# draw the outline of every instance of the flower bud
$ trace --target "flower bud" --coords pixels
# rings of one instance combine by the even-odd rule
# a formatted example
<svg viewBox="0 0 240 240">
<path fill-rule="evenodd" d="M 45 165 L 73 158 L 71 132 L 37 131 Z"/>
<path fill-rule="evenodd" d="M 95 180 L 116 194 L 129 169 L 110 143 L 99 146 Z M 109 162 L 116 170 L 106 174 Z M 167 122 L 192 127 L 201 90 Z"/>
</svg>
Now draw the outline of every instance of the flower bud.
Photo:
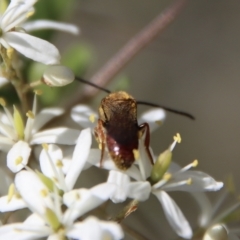
<svg viewBox="0 0 240 240">
<path fill-rule="evenodd" d="M 216 224 L 214 225 L 208 229 L 204 235 L 203 240 L 228 240 L 228 234 L 226 228 L 221 224 Z"/>
<path fill-rule="evenodd" d="M 64 66 L 60 65 L 50 65 L 45 71 L 42 79 L 45 84 L 50 86 L 59 87 L 64 86 L 73 82 L 75 78 L 75 76 L 73 72 L 68 68 Z"/>
<path fill-rule="evenodd" d="M 152 169 L 151 176 L 151 181 L 154 183 L 159 182 L 157 181 L 161 180 L 161 179 L 168 169 L 172 159 L 172 153 L 168 148 L 167 150 L 160 154 L 160 155 L 157 160 Z"/>
<path fill-rule="evenodd" d="M 22 118 L 20 113 L 16 107 L 14 105 L 14 114 L 13 112 L 14 126 L 15 130 L 18 136 L 18 140 L 19 139 L 23 140 L 24 138 L 24 126 Z"/>
<path fill-rule="evenodd" d="M 54 211 L 49 208 L 46 208 L 45 216 L 48 222 L 52 229 L 57 231 L 61 226 L 61 224 L 57 216 Z"/>
</svg>

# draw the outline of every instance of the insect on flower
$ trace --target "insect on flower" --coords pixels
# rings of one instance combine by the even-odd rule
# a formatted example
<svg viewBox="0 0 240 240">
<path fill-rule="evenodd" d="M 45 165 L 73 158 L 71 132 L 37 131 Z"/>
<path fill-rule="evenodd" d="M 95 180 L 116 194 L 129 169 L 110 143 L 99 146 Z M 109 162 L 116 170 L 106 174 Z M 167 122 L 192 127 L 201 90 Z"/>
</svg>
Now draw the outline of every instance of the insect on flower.
<svg viewBox="0 0 240 240">
<path fill-rule="evenodd" d="M 145 137 L 144 141 L 145 149 L 151 163 L 154 164 L 153 159 L 149 149 L 150 141 L 150 132 L 148 123 L 138 124 L 137 119 L 137 105 L 141 104 L 161 108 L 167 111 L 182 115 L 194 120 L 194 118 L 191 114 L 156 104 L 136 100 L 129 94 L 123 91 L 114 92 L 112 93 L 108 90 L 75 76 L 75 79 L 107 92 L 109 95 L 102 99 L 99 109 L 99 117 L 97 125 L 95 129 L 95 136 L 99 144 L 101 151 L 100 167 L 102 165 L 105 149 L 107 148 L 110 155 L 116 166 L 121 170 L 127 170 L 135 162 L 134 151 L 138 149 L 138 140 L 143 136 Z"/>
</svg>

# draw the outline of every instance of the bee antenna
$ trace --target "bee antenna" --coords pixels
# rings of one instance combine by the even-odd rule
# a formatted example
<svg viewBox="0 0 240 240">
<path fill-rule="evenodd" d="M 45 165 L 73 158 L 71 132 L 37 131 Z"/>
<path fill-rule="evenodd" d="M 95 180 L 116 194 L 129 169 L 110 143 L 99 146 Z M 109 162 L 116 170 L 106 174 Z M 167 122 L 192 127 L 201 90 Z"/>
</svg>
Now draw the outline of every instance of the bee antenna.
<svg viewBox="0 0 240 240">
<path fill-rule="evenodd" d="M 111 91 L 105 88 L 99 86 L 93 83 L 83 79 L 83 78 L 76 76 L 75 75 L 75 80 L 79 81 L 80 82 L 84 83 L 96 88 L 101 90 L 107 93 L 111 93 Z"/>
<path fill-rule="evenodd" d="M 187 117 L 193 120 L 195 120 L 195 117 L 193 115 L 183 111 L 181 111 L 174 109 L 170 108 L 160 105 L 147 102 L 143 101 L 137 101 L 137 104 L 145 105 L 154 107 L 161 108 L 169 112 L 170 112 L 180 115 Z"/>
</svg>

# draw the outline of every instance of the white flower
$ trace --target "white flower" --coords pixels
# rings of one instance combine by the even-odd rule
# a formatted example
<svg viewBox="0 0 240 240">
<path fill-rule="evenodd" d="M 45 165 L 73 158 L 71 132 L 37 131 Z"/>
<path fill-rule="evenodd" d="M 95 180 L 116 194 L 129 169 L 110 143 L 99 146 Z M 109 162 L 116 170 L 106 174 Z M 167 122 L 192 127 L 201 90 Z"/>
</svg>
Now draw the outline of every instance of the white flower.
<svg viewBox="0 0 240 240">
<path fill-rule="evenodd" d="M 33 6 L 38 0 L 26 0 L 18 1 L 12 0 L 6 10 L 2 15 L 0 19 L 0 43 L 3 47 L 7 49 L 12 48 L 22 54 L 26 57 L 45 64 L 58 64 L 60 60 L 60 55 L 58 49 L 52 44 L 46 41 L 28 34 L 24 31 L 31 31 L 45 28 L 50 28 L 59 30 L 63 30 L 74 34 L 78 34 L 78 30 L 76 26 L 70 24 L 62 23 L 58 23 L 53 21 L 43 20 L 35 21 L 23 24 L 34 12 Z"/>
<path fill-rule="evenodd" d="M 5 113 L 6 114 L 0 113 L 0 151 L 8 152 L 7 157 L 7 164 L 11 171 L 16 172 L 20 170 L 28 163 L 28 159 L 31 151 L 30 145 L 46 143 L 56 143 L 70 145 L 75 143 L 77 138 L 79 134 L 78 130 L 69 129 L 64 127 L 61 127 L 38 132 L 42 127 L 45 124 L 49 121 L 54 117 L 61 115 L 64 111 L 58 108 L 51 108 L 42 110 L 39 114 L 36 115 L 36 97 L 35 95 L 32 110 L 27 113 L 28 119 L 25 127 L 24 127 L 22 119 L 16 107 L 14 111 L 14 117 L 6 107 L 4 107 Z"/>
<path fill-rule="evenodd" d="M 53 180 L 58 187 L 65 192 L 72 190 L 76 181 L 85 165 L 87 161 L 92 141 L 90 129 L 85 129 L 81 131 L 81 132 L 77 140 L 76 145 L 73 152 L 72 159 L 70 160 L 63 160 L 63 154 L 61 150 L 58 146 L 54 145 L 49 145 L 47 149 L 43 149 L 40 155 L 40 160 L 39 158 L 41 170 L 43 174 Z"/>
<path fill-rule="evenodd" d="M 111 199 L 115 202 L 121 202 L 125 201 L 127 197 L 142 201 L 148 199 L 150 193 L 154 194 L 158 199 L 162 206 L 167 219 L 168 219 L 169 223 L 178 235 L 189 240 L 192 236 L 192 231 L 188 222 L 175 202 L 167 193 L 167 191 L 185 191 L 189 192 L 204 191 L 215 191 L 220 189 L 223 185 L 223 183 L 215 181 L 212 177 L 205 173 L 197 171 L 189 171 L 189 169 L 197 165 L 197 160 L 182 169 L 176 164 L 171 163 L 171 152 L 179 138 L 175 136 L 175 140 L 168 150 L 161 154 L 153 166 L 151 165 L 145 150 L 144 144 L 142 138 L 139 141 L 139 146 L 140 158 L 136 160 L 136 164 L 134 165 L 125 172 L 119 171 L 110 158 L 106 156 L 103 162 L 103 168 L 111 170 L 108 178 L 108 182 L 117 184 L 118 188 Z M 99 158 L 100 150 L 91 150 L 88 161 L 95 165 L 99 166 Z M 131 182 L 130 177 L 135 180 Z"/>
<path fill-rule="evenodd" d="M 106 183 L 98 185 L 90 189 L 78 189 L 78 200 L 75 196 L 76 201 L 72 202 L 71 197 L 63 195 L 63 202 L 68 207 L 65 212 L 62 212 L 61 206 L 62 204 L 60 196 L 55 191 L 51 192 L 36 174 L 30 171 L 22 171 L 16 175 L 15 182 L 17 189 L 29 208 L 34 213 L 22 223 L 11 224 L 0 227 L 0 236 L 4 239 L 25 239 L 35 239 L 43 237 L 48 237 L 48 239 L 61 239 L 64 237 L 84 240 L 85 238 L 87 240 L 92 238 L 101 240 L 107 237 L 110 239 L 119 239 L 123 238 L 123 232 L 117 223 L 100 221 L 94 217 L 89 217 L 80 222 L 75 222 L 76 219 L 109 199 L 115 189 L 115 185 Z"/>
<path fill-rule="evenodd" d="M 61 149 L 57 146 L 52 144 L 48 145 L 44 144 L 44 148 L 41 152 L 39 161 L 42 173 L 38 172 L 39 177 L 42 177 L 50 190 L 53 191 L 53 185 L 56 185 L 57 189 L 61 190 L 64 193 L 70 193 L 69 197 L 70 196 L 76 197 L 75 191 L 72 196 L 72 190 L 81 172 L 87 161 L 91 145 L 91 134 L 90 129 L 86 129 L 80 132 L 71 160 L 63 158 L 63 153 Z M 10 189 L 14 186 L 10 185 L 8 196 L 0 197 L 0 211 L 2 212 L 11 211 L 25 207 L 27 205 L 23 205 L 18 193 L 14 188 Z"/>
<path fill-rule="evenodd" d="M 48 66 L 48 68 L 44 71 L 43 78 L 44 83 L 50 86 L 59 87 L 69 84 L 74 81 L 75 77 L 74 73 L 68 68 L 64 66 L 60 65 L 50 65 L 52 66 Z"/>
<path fill-rule="evenodd" d="M 46 64 L 55 64 L 59 63 L 60 57 L 59 52 L 55 46 L 46 41 L 17 30 L 17 29 L 34 11 L 33 5 L 36 3 L 36 0 L 29 1 L 29 0 L 23 1 L 11 1 L 8 7 L 4 13 L 1 17 L 0 22 L 0 31 L 1 29 L 0 43 L 4 48 L 8 48 L 12 47 L 25 56 L 39 62 Z"/>
</svg>

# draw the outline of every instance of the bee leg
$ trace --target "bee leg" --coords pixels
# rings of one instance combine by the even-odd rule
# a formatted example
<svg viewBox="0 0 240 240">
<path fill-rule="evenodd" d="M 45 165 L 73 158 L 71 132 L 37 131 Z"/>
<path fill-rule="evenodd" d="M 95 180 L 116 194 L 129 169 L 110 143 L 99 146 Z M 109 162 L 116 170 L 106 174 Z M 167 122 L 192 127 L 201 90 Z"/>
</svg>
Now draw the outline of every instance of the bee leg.
<svg viewBox="0 0 240 240">
<path fill-rule="evenodd" d="M 146 132 L 144 141 L 145 149 L 146 151 L 150 161 L 153 166 L 154 163 L 153 158 L 152 156 L 149 148 L 150 144 L 150 131 L 148 123 L 144 123 L 139 126 L 140 130 L 140 131 L 144 132 L 145 130 Z"/>
<path fill-rule="evenodd" d="M 104 167 L 103 166 L 103 160 L 105 149 L 105 144 L 103 143 L 101 143 L 101 153 L 100 164 L 100 168 Z"/>
<path fill-rule="evenodd" d="M 105 138 L 103 128 L 104 130 L 102 123 L 102 122 L 99 118 L 98 123 L 99 124 L 95 127 L 94 132 L 95 137 L 99 145 L 99 149 L 101 150 L 100 167 L 101 169 L 103 164 L 103 160 L 105 149 Z"/>
</svg>

